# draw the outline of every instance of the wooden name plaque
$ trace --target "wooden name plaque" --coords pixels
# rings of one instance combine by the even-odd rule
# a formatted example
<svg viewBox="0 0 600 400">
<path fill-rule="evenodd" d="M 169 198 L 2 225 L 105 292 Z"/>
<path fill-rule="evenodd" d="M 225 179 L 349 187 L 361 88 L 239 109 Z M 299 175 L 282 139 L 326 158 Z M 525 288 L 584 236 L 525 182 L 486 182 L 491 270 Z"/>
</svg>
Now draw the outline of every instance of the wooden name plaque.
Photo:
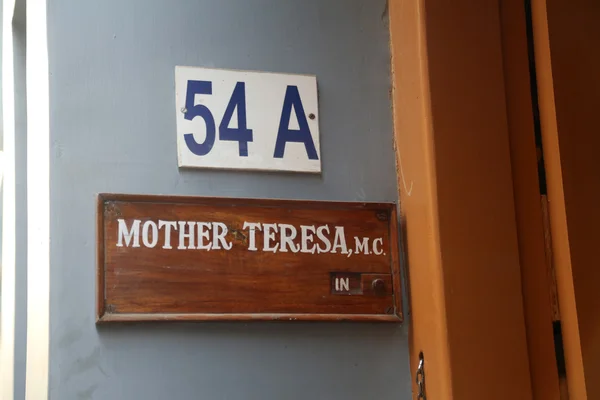
<svg viewBox="0 0 600 400">
<path fill-rule="evenodd" d="M 350 203 L 158 196 L 101 194 L 98 198 L 97 322 L 185 320 L 191 321 L 226 320 L 402 321 L 401 288 L 396 206 L 391 203 Z"/>
</svg>

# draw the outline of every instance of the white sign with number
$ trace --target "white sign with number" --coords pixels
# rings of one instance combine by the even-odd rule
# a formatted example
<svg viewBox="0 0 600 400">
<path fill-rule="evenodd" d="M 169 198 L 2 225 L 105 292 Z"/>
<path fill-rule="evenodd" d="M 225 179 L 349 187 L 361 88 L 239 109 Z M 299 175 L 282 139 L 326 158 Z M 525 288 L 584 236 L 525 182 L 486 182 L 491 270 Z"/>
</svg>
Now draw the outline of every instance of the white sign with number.
<svg viewBox="0 0 600 400">
<path fill-rule="evenodd" d="M 178 161 L 180 167 L 307 172 L 321 173 L 321 164 L 317 85 L 315 76 L 187 67 L 177 66 L 175 70 Z"/>
</svg>

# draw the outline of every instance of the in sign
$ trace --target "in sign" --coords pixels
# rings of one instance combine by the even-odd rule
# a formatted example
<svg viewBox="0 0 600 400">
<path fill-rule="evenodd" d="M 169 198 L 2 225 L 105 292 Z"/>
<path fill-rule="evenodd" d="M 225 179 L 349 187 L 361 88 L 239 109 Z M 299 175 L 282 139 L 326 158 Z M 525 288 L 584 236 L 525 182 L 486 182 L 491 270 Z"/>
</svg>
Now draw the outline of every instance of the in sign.
<svg viewBox="0 0 600 400">
<path fill-rule="evenodd" d="M 335 295 L 357 295 L 362 294 L 362 274 L 358 273 L 339 273 L 335 272 L 330 275 L 331 285 L 331 293 Z"/>
<path fill-rule="evenodd" d="M 344 291 L 348 292 L 350 291 L 349 278 L 345 277 L 340 277 L 342 278 L 336 278 L 335 281 L 335 285 L 336 291 L 340 292 L 344 292 Z"/>
<path fill-rule="evenodd" d="M 317 173 L 321 172 L 317 88 L 316 77 L 309 75 L 287 74 L 188 67 L 175 67 L 178 160 L 180 167 L 255 170 L 287 171 Z"/>
</svg>

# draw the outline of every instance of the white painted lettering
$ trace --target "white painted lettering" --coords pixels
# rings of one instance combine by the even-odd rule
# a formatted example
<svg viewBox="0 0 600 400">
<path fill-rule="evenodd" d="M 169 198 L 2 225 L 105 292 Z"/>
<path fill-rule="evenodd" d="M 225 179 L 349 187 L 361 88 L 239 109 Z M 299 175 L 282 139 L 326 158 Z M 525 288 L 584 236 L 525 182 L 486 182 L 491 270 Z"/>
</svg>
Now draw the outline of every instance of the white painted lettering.
<svg viewBox="0 0 600 400">
<path fill-rule="evenodd" d="M 227 226 L 223 223 L 219 222 L 213 222 L 213 239 L 212 248 L 217 250 L 222 248 L 229 251 L 232 247 L 232 243 L 226 241 L 226 237 L 228 230 Z"/>
<path fill-rule="evenodd" d="M 334 242 L 331 253 L 335 254 L 337 249 L 341 249 L 341 254 L 347 254 L 347 248 L 345 236 L 344 227 L 337 226 L 335 229 L 335 233 Z"/>
<path fill-rule="evenodd" d="M 195 242 L 194 237 L 194 228 L 197 222 L 188 221 L 190 222 L 183 221 L 179 221 L 179 242 L 178 249 L 196 249 L 194 242 Z M 188 233 L 185 232 L 186 228 L 186 223 L 190 229 Z M 185 244 L 186 238 L 188 241 L 188 245 Z"/>
<path fill-rule="evenodd" d="M 314 254 L 316 250 L 316 246 L 313 242 L 314 239 L 313 236 L 316 233 L 315 226 L 309 226 L 301 225 L 301 253 L 309 253 Z M 313 245 L 310 247 L 309 249 L 309 245 Z"/>
<path fill-rule="evenodd" d="M 293 253 L 297 253 L 299 251 L 299 247 L 293 242 L 297 235 L 297 230 L 293 225 L 285 224 L 278 224 L 280 233 L 280 252 L 287 252 L 287 245 Z M 289 230 L 289 235 L 287 234 Z"/>
<path fill-rule="evenodd" d="M 382 238 L 378 238 L 373 241 L 373 250 L 374 254 L 379 255 L 383 254 L 383 250 L 377 247 L 384 245 L 383 244 L 383 240 Z"/>
<path fill-rule="evenodd" d="M 340 281 L 340 290 L 343 291 L 349 291 L 349 278 L 341 278 Z"/>
<path fill-rule="evenodd" d="M 369 254 L 369 251 L 368 238 L 363 238 L 361 243 L 359 237 L 354 237 L 355 241 L 355 253 L 360 253 Z"/>
<path fill-rule="evenodd" d="M 158 223 L 159 230 L 163 228 L 164 226 L 165 230 L 165 235 L 164 233 L 165 238 L 164 245 L 161 247 L 164 249 L 172 249 L 171 242 L 171 230 L 173 227 L 176 231 L 177 230 L 177 226 L 175 222 L 173 221 L 167 221 L 159 220 L 159 225 Z"/>
<path fill-rule="evenodd" d="M 197 222 L 198 240 L 197 249 L 204 250 L 211 250 L 210 235 L 210 231 L 212 224 L 205 222 Z M 204 244 L 204 239 L 208 239 L 210 243 Z"/>
<path fill-rule="evenodd" d="M 349 278 L 342 278 L 336 277 L 335 282 L 335 290 L 338 292 L 342 292 L 344 291 L 348 292 L 350 291 Z"/>
<path fill-rule="evenodd" d="M 264 236 L 263 251 L 267 251 L 275 253 L 278 251 L 279 243 L 275 244 L 275 247 L 271 247 L 271 241 L 275 241 L 275 235 L 278 231 L 277 224 L 270 224 L 267 223 L 263 224 L 264 232 Z"/>
<path fill-rule="evenodd" d="M 243 228 L 244 230 L 248 229 L 249 235 L 249 243 L 248 250 L 251 251 L 257 251 L 256 242 L 256 229 L 260 230 L 261 232 L 262 228 L 260 223 L 254 223 L 244 222 Z"/>
<path fill-rule="evenodd" d="M 317 237 L 322 241 L 325 246 L 323 249 L 321 246 L 317 245 L 317 251 L 319 254 L 329 252 L 331 249 L 331 243 L 329 239 L 323 234 L 324 230 L 328 235 L 330 232 L 330 230 L 327 224 L 324 226 L 320 226 L 317 230 Z"/>
<path fill-rule="evenodd" d="M 154 248 L 158 242 L 158 229 L 157 224 L 153 221 L 146 221 L 143 226 L 142 233 L 142 240 L 145 247 Z M 150 242 L 149 236 L 149 232 L 150 228 L 152 231 L 152 239 Z"/>
<path fill-rule="evenodd" d="M 247 236 L 242 235 L 248 244 L 247 251 L 284 252 L 315 254 L 330 253 L 335 254 L 340 253 L 349 257 L 354 254 L 373 254 L 380 255 L 385 254 L 383 250 L 383 238 L 371 239 L 367 237 L 354 236 L 354 242 L 348 249 L 344 226 L 314 225 L 302 225 L 298 226 L 284 223 L 261 223 L 244 221 L 243 230 L 247 232 Z M 117 247 L 140 247 L 153 248 L 157 247 L 162 240 L 161 235 L 165 234 L 162 249 L 196 249 L 209 251 L 222 249 L 229 250 L 233 248 L 233 242 L 228 239 L 229 228 L 224 222 L 218 222 L 130 220 L 118 219 L 118 230 Z M 257 231 L 263 232 L 263 243 L 258 243 Z M 176 235 L 178 230 L 178 245 L 172 244 L 172 236 Z"/>
<path fill-rule="evenodd" d="M 118 219 L 118 240 L 117 247 L 123 247 L 123 238 L 128 248 L 133 238 L 133 243 L 132 247 L 140 247 L 139 240 L 139 232 L 141 221 L 139 220 L 134 220 L 132 224 L 131 230 L 128 230 L 127 225 L 124 219 Z"/>
</svg>

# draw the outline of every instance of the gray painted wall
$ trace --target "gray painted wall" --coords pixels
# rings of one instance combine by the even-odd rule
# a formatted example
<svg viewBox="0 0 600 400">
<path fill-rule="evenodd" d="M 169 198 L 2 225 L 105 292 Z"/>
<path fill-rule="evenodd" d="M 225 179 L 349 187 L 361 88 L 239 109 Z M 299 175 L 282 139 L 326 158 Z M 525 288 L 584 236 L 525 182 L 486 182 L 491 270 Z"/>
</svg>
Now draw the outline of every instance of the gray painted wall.
<svg viewBox="0 0 600 400">
<path fill-rule="evenodd" d="M 241 197 L 366 201 L 393 201 L 397 198 L 390 103 L 389 40 L 384 0 L 112 0 L 106 1 L 48 0 L 51 122 L 51 297 L 50 396 L 54 400 L 86 399 L 120 400 L 145 399 L 276 399 L 410 399 L 410 384 L 406 326 L 369 324 L 293 323 L 142 325 L 100 327 L 94 326 L 95 196 L 98 192 L 207 195 Z M 204 66 L 317 74 L 319 80 L 323 170 L 322 176 L 177 170 L 175 134 L 174 65 Z"/>
</svg>

